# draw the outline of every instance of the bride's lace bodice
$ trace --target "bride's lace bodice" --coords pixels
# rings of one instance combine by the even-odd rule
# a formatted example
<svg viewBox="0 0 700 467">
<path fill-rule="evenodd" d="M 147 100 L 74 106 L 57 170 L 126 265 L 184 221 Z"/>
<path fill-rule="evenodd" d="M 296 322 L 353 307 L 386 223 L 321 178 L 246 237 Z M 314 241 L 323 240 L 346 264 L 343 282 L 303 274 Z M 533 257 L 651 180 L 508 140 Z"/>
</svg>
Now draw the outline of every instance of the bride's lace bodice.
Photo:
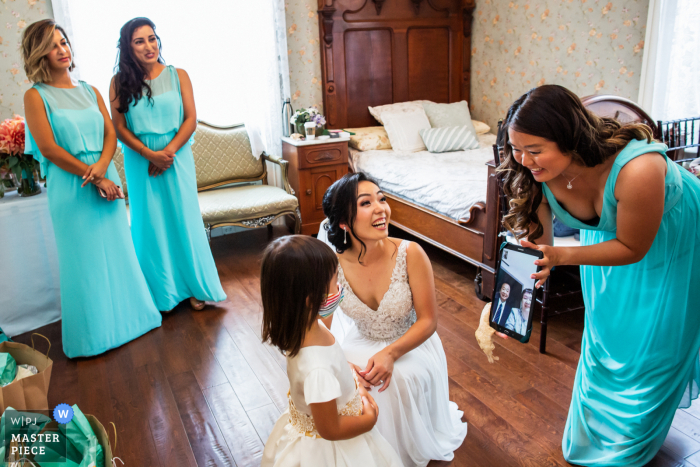
<svg viewBox="0 0 700 467">
<path fill-rule="evenodd" d="M 399 247 L 395 266 L 393 271 L 389 288 L 383 297 L 377 310 L 373 310 L 358 298 L 346 280 L 342 267 L 339 264 L 338 277 L 339 281 L 346 291 L 341 308 L 346 315 L 353 319 L 360 333 L 368 339 L 380 341 L 394 341 L 403 335 L 416 321 L 416 313 L 413 305 L 412 294 L 408 280 L 406 256 L 409 242 L 403 239 Z"/>
</svg>

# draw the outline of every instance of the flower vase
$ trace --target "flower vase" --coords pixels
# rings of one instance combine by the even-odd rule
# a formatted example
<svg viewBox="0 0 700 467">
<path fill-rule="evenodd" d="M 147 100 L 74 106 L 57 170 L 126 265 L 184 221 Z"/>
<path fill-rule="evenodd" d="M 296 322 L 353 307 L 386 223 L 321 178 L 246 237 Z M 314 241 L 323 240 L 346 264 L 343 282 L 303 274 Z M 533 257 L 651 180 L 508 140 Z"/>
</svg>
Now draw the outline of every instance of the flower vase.
<svg viewBox="0 0 700 467">
<path fill-rule="evenodd" d="M 296 133 L 298 133 L 303 135 L 307 134 L 305 132 L 304 123 L 296 123 L 295 125 Z M 317 137 L 322 135 L 324 131 L 324 126 L 317 126 L 315 130 L 315 136 Z"/>
<path fill-rule="evenodd" d="M 36 195 L 41 193 L 41 187 L 35 180 L 33 172 L 27 173 L 27 169 L 22 169 L 22 176 L 18 190 L 19 197 L 28 197 Z"/>
</svg>

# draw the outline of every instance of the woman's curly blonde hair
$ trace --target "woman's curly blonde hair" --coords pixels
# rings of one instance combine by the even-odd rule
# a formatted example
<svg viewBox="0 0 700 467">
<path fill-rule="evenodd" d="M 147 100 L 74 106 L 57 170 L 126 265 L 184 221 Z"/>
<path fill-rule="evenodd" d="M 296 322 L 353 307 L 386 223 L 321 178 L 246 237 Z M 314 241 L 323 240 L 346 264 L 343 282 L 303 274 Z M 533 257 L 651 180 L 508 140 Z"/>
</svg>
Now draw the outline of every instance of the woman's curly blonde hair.
<svg viewBox="0 0 700 467">
<path fill-rule="evenodd" d="M 59 30 L 63 35 L 72 53 L 72 46 L 68 37 L 64 29 L 51 19 L 45 19 L 33 23 L 26 28 L 22 35 L 21 54 L 27 79 L 32 82 L 39 83 L 46 83 L 51 82 L 51 75 L 47 56 L 54 46 L 53 40 L 54 30 Z M 73 61 L 68 71 L 71 71 L 76 67 Z"/>
<path fill-rule="evenodd" d="M 602 163 L 621 150 L 632 140 L 645 140 L 652 142 L 652 132 L 647 125 L 640 123 L 622 124 L 615 119 L 598 117 L 585 108 L 578 96 L 564 87 L 556 85 L 543 85 L 528 92 L 516 100 L 511 106 L 499 132 L 499 145 L 504 148 L 504 159 L 497 171 L 504 174 L 503 181 L 509 209 L 503 220 L 503 225 L 519 239 L 527 237 L 531 241 L 543 236 L 543 228 L 536 213 L 543 196 L 541 183 L 536 182 L 531 172 L 515 160 L 509 141 L 508 129 L 540 137 L 556 143 L 561 152 L 586 167 L 593 167 Z"/>
</svg>

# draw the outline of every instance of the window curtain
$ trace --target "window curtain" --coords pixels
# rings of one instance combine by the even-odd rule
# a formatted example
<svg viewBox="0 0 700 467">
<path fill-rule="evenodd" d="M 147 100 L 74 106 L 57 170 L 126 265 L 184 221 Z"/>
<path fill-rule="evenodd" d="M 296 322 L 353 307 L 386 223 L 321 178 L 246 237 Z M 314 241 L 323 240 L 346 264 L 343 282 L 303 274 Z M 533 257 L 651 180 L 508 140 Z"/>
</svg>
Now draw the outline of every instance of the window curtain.
<svg viewBox="0 0 700 467">
<path fill-rule="evenodd" d="M 186 70 L 192 80 L 199 119 L 220 126 L 245 123 L 255 156 L 264 152 L 281 157 L 282 124 L 281 119 L 283 96 L 289 96 L 289 81 L 284 4 L 283 0 L 209 0 L 198 2 L 187 0 L 121 0 L 117 2 L 100 2 L 98 9 L 93 0 L 52 0 L 56 22 L 65 28 L 72 42 L 77 66 L 74 76 L 96 86 L 106 101 L 117 53 L 116 47 L 121 26 L 134 17 L 145 16 L 152 20 L 162 41 L 162 53 L 166 63 Z M 278 166 L 268 165 L 270 184 L 281 185 Z"/>
<path fill-rule="evenodd" d="M 700 116 L 700 55 L 698 51 L 700 47 L 700 0 L 650 0 L 640 85 L 639 104 L 656 120 L 672 120 Z"/>
</svg>

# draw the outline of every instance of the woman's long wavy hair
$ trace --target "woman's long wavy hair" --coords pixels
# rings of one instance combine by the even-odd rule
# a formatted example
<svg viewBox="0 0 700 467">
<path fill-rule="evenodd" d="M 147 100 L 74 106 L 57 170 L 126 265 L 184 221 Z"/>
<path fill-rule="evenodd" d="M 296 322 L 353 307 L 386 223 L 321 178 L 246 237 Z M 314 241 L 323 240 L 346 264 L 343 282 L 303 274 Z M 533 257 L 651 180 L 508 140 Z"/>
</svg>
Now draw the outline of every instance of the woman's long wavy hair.
<svg viewBox="0 0 700 467">
<path fill-rule="evenodd" d="M 150 26 L 155 34 L 156 26 L 150 19 L 143 17 L 137 17 L 124 24 L 120 31 L 120 38 L 117 45 L 118 51 L 117 58 L 114 70 L 115 76 L 114 82 L 116 98 L 119 103 L 117 110 L 122 114 L 127 112 L 131 103 L 139 101 L 144 94 L 144 89 L 149 102 L 153 103 L 152 90 L 145 78 L 146 72 L 135 58 L 132 50 L 131 41 L 135 30 L 143 26 Z M 158 45 L 158 62 L 164 64 L 160 37 L 156 34 Z"/>
<path fill-rule="evenodd" d="M 543 196 L 541 183 L 536 182 L 531 172 L 515 160 L 509 140 L 508 129 L 539 137 L 556 143 L 560 152 L 587 167 L 593 167 L 604 162 L 622 149 L 632 140 L 652 140 L 652 132 L 647 125 L 640 123 L 623 124 L 611 118 L 598 117 L 584 107 L 579 97 L 569 90 L 559 85 L 544 85 L 531 90 L 516 100 L 509 109 L 499 133 L 499 145 L 504 148 L 504 159 L 497 171 L 504 174 L 504 191 L 508 199 L 509 209 L 503 220 L 504 226 L 518 238 L 527 238 L 531 241 L 543 236 L 543 228 L 536 213 Z"/>
<path fill-rule="evenodd" d="M 329 242 L 335 247 L 337 253 L 341 254 L 352 247 L 353 241 L 357 240 L 360 244 L 360 253 L 357 260 L 362 263 L 361 259 L 366 251 L 366 244 L 356 236 L 353 226 L 357 215 L 357 205 L 358 187 L 360 182 L 367 181 L 379 186 L 377 182 L 362 172 L 347 174 L 332 184 L 325 193 L 322 201 L 323 211 L 328 220 L 325 226 Z M 347 236 L 340 225 L 341 223 L 346 224 L 352 236 Z"/>
</svg>

